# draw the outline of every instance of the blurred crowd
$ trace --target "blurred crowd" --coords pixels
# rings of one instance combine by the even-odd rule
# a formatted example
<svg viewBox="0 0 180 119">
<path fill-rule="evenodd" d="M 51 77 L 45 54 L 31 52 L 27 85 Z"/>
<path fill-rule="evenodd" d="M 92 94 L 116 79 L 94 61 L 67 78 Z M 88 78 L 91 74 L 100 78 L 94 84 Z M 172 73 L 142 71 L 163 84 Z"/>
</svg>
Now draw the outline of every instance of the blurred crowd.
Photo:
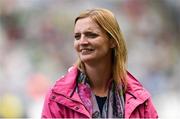
<svg viewBox="0 0 180 119">
<path fill-rule="evenodd" d="M 180 0 L 102 0 L 104 1 L 96 0 L 28 0 L 0 0 L 0 117 L 3 118 L 12 117 L 25 118 L 29 117 L 32 118 L 40 117 L 44 97 L 49 87 L 53 85 L 55 81 L 65 73 L 69 67 L 73 65 L 76 60 L 77 56 L 73 48 L 73 36 L 74 18 L 78 15 L 80 11 L 90 8 L 101 7 L 111 10 L 115 15 L 118 21 L 127 43 L 128 51 L 128 69 L 144 86 L 151 94 L 160 117 L 171 118 L 180 117 L 179 110 L 180 110 L 178 98 L 180 98 L 179 89 L 180 91 L 180 80 L 178 80 L 180 68 L 180 52 L 180 43 L 179 39 L 180 31 Z"/>
</svg>

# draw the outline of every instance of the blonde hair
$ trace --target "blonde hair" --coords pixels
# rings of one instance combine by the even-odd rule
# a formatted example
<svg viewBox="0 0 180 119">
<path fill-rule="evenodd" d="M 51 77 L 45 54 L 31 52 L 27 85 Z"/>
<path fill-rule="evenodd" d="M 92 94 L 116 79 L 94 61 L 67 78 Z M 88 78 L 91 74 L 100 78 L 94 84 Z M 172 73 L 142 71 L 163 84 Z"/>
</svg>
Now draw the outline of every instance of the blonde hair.
<svg viewBox="0 0 180 119">
<path fill-rule="evenodd" d="M 127 74 L 126 69 L 127 55 L 127 51 L 126 44 L 121 31 L 119 27 L 119 25 L 115 17 L 112 12 L 106 9 L 101 8 L 97 8 L 95 9 L 87 10 L 81 13 L 75 20 L 75 24 L 80 19 L 86 18 L 88 17 L 92 19 L 102 30 L 105 31 L 110 39 L 110 40 L 114 40 L 116 46 L 115 47 L 113 51 L 112 59 L 113 63 L 113 80 L 118 84 L 122 84 L 126 87 L 127 82 L 126 77 Z M 76 64 L 77 64 L 78 68 L 83 69 L 84 69 L 84 65 L 79 58 Z"/>
</svg>

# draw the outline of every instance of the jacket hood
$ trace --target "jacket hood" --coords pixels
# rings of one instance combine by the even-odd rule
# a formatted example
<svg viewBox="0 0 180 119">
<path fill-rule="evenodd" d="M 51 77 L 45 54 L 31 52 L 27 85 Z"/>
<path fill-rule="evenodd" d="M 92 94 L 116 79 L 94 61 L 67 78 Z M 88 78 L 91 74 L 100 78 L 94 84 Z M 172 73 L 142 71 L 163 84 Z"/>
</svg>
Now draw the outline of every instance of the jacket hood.
<svg viewBox="0 0 180 119">
<path fill-rule="evenodd" d="M 75 89 L 76 89 L 76 83 L 77 85 L 76 77 L 78 76 L 78 72 L 79 72 L 77 68 L 77 67 L 73 66 L 75 67 L 71 67 L 68 71 L 68 73 L 64 76 L 63 76 L 58 80 L 56 82 L 53 88 L 52 87 L 52 92 L 50 96 L 52 98 L 49 100 L 52 100 L 71 109 L 72 110 L 74 110 L 82 114 L 87 116 L 87 118 L 90 118 L 90 114 L 86 109 L 83 104 L 78 94 Z"/>
<path fill-rule="evenodd" d="M 126 93 L 132 95 L 134 98 L 139 100 L 140 101 L 144 101 L 151 96 L 150 95 L 149 93 L 141 84 L 133 75 L 128 72 L 127 73 L 127 79 L 128 81 Z"/>
<path fill-rule="evenodd" d="M 138 80 L 134 77 L 128 72 L 127 73 L 127 81 L 128 79 L 127 89 L 125 93 L 125 109 L 129 109 L 125 111 L 125 118 L 129 118 L 130 116 L 136 108 L 139 105 L 144 103 L 150 96 L 150 93 L 149 95 L 148 91 L 145 90 Z"/>
<path fill-rule="evenodd" d="M 63 76 L 59 79 L 57 80 L 53 89 L 51 90 L 54 92 L 58 94 L 65 95 L 63 96 L 71 97 L 71 94 L 75 91 L 76 83 L 76 77 L 78 76 L 78 72 L 79 72 L 77 67 L 75 66 L 72 67 L 68 69 L 68 73 L 64 76 Z"/>
</svg>

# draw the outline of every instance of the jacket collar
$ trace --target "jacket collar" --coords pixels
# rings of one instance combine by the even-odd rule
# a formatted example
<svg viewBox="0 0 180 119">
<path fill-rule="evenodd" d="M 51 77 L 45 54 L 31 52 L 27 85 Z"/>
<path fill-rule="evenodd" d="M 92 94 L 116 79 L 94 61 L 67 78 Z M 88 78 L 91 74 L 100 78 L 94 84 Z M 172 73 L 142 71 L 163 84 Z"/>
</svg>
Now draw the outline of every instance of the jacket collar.
<svg viewBox="0 0 180 119">
<path fill-rule="evenodd" d="M 79 96 L 76 92 L 76 86 L 77 82 L 76 79 L 78 75 L 79 71 L 77 67 L 75 66 L 74 66 L 69 69 L 67 74 L 59 79 L 59 80 L 56 81 L 55 85 L 52 90 L 53 94 L 52 92 L 51 97 L 57 97 L 55 98 L 51 99 L 68 107 L 69 108 L 85 115 L 88 117 L 90 117 L 90 113 L 87 111 L 82 102 Z M 74 103 L 71 102 L 73 101 Z M 60 95 L 62 96 L 59 96 Z"/>
<path fill-rule="evenodd" d="M 59 94 L 63 95 L 67 97 L 71 97 L 71 96 L 75 89 L 76 85 L 76 78 L 78 75 L 78 70 L 76 66 L 72 66 L 74 67 L 69 68 L 68 73 L 64 76 L 63 76 L 58 80 L 57 80 L 53 89 L 51 90 L 54 92 L 58 94 Z"/>
<path fill-rule="evenodd" d="M 143 87 L 139 81 L 131 74 L 128 72 L 127 73 L 127 83 L 128 81 L 126 93 L 129 94 L 136 99 L 141 100 L 143 101 L 147 99 L 147 97 L 151 96 L 150 95 L 146 89 L 144 88 Z"/>
<path fill-rule="evenodd" d="M 127 83 L 128 81 L 127 89 L 125 95 L 125 118 L 129 118 L 131 114 L 135 109 L 138 105 L 143 104 L 150 96 L 149 92 L 145 90 L 138 80 L 132 75 L 128 72 L 127 73 Z"/>
</svg>

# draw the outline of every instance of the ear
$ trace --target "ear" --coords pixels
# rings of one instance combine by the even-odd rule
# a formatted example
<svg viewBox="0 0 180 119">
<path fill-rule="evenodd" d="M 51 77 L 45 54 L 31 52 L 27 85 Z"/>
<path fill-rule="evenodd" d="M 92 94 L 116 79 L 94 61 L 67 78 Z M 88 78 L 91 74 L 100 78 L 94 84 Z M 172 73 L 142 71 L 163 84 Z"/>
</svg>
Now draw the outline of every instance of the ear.
<svg viewBox="0 0 180 119">
<path fill-rule="evenodd" d="M 116 46 L 116 44 L 114 40 L 112 39 L 110 39 L 110 48 L 115 48 Z"/>
</svg>

